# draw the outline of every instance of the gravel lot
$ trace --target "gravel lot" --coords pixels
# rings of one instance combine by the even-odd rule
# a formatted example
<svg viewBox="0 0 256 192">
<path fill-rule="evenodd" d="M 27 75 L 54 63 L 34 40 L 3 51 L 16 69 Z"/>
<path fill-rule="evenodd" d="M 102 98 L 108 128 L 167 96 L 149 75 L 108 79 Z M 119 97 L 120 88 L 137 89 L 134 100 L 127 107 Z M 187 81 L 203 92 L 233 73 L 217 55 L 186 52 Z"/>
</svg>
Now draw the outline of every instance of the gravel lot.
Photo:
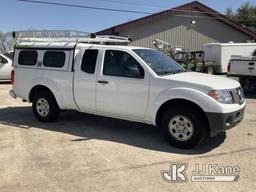
<svg viewBox="0 0 256 192">
<path fill-rule="evenodd" d="M 76 191 L 148 191 L 195 191 L 199 192 L 210 191 L 242 191 L 253 192 L 256 188 L 256 91 L 252 91 L 247 98 L 247 107 L 244 121 L 236 127 L 216 137 L 209 140 L 193 150 L 179 150 L 167 144 L 157 129 L 151 126 L 73 112 L 64 112 L 58 121 L 50 124 L 38 122 L 34 117 L 31 110 L 31 104 L 25 103 L 19 100 L 14 100 L 8 94 L 11 85 L 0 83 L 0 188 L 0 192 L 29 191 L 52 191 L 56 192 L 61 191 L 71 192 Z M 239 166 L 241 171 L 239 181 L 230 183 L 218 182 L 191 182 L 191 171 L 197 163 L 214 164 L 234 166 Z M 161 177 L 161 170 L 168 170 L 170 162 L 183 162 L 188 163 L 187 173 L 190 180 L 186 183 L 167 183 Z"/>
</svg>

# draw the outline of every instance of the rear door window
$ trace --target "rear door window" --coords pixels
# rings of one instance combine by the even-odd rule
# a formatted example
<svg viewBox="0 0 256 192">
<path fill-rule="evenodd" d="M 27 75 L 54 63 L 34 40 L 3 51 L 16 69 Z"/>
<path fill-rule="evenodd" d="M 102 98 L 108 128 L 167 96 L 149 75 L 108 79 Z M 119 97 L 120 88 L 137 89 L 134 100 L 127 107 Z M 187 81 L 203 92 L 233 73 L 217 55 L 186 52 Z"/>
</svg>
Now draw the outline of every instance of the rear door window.
<svg viewBox="0 0 256 192">
<path fill-rule="evenodd" d="M 94 74 L 95 73 L 96 61 L 97 63 L 98 50 L 94 50 L 90 49 L 88 51 L 87 49 L 84 53 L 81 66 L 81 70 L 85 72 L 90 74 Z"/>
<path fill-rule="evenodd" d="M 48 51 L 46 52 L 45 52 L 44 56 L 43 65 L 47 67 L 62 68 L 65 64 L 65 60 L 66 56 L 65 52 L 61 51 Z"/>
<path fill-rule="evenodd" d="M 20 51 L 18 61 L 19 65 L 23 65 L 32 66 L 36 65 L 37 61 L 38 55 L 37 51 Z"/>
</svg>

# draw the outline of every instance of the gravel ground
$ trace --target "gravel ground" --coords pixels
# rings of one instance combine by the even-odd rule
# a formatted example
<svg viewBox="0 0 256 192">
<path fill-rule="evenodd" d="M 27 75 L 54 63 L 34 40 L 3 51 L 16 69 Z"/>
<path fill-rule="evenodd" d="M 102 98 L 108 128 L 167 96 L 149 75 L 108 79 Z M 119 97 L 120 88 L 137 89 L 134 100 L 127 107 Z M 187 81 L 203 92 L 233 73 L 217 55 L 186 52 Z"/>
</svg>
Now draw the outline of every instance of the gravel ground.
<svg viewBox="0 0 256 192">
<path fill-rule="evenodd" d="M 244 121 L 236 127 L 214 138 L 208 140 L 200 146 L 192 150 L 183 150 L 177 149 L 167 144 L 158 130 L 152 126 L 73 112 L 63 112 L 59 120 L 50 124 L 38 122 L 34 117 L 31 110 L 31 104 L 25 103 L 19 100 L 12 99 L 8 94 L 11 85 L 0 83 L 0 188 L 0 192 L 47 191 L 68 191 L 127 191 L 177 191 L 194 191 L 198 192 L 211 191 L 226 192 L 241 191 L 254 192 L 256 187 L 256 92 L 252 91 L 247 96 L 247 107 Z M 240 166 L 240 177 L 237 182 L 191 182 L 191 173 L 196 164 L 216 164 L 226 166 Z M 172 162 L 188 163 L 187 174 L 189 181 L 185 183 L 168 183 L 161 178 L 161 170 L 167 170 Z"/>
</svg>

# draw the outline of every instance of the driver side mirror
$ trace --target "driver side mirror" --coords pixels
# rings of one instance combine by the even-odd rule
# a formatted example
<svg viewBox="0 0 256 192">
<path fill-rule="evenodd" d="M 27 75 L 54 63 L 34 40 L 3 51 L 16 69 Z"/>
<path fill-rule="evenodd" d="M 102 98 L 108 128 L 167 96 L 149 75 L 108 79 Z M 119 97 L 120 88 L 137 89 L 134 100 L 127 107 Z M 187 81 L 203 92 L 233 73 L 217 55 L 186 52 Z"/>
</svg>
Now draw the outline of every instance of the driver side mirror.
<svg viewBox="0 0 256 192">
<path fill-rule="evenodd" d="M 136 65 L 131 66 L 133 65 L 125 65 L 124 68 L 124 72 L 125 76 L 133 78 L 143 78 L 144 76 L 144 74 L 142 72 L 143 69 L 140 70 L 138 66 Z"/>
</svg>

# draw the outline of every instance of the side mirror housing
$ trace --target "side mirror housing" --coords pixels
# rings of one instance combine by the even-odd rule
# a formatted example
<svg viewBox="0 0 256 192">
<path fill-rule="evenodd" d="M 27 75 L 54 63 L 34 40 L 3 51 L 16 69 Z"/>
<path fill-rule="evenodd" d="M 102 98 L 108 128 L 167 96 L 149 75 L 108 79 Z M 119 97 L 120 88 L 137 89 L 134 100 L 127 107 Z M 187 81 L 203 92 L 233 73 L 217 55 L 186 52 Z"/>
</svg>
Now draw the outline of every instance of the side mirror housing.
<svg viewBox="0 0 256 192">
<path fill-rule="evenodd" d="M 136 78 L 142 78 L 144 77 L 144 73 L 142 73 L 142 69 L 141 71 L 136 65 L 134 66 L 125 66 L 124 71 L 124 72 L 127 77 Z"/>
</svg>

